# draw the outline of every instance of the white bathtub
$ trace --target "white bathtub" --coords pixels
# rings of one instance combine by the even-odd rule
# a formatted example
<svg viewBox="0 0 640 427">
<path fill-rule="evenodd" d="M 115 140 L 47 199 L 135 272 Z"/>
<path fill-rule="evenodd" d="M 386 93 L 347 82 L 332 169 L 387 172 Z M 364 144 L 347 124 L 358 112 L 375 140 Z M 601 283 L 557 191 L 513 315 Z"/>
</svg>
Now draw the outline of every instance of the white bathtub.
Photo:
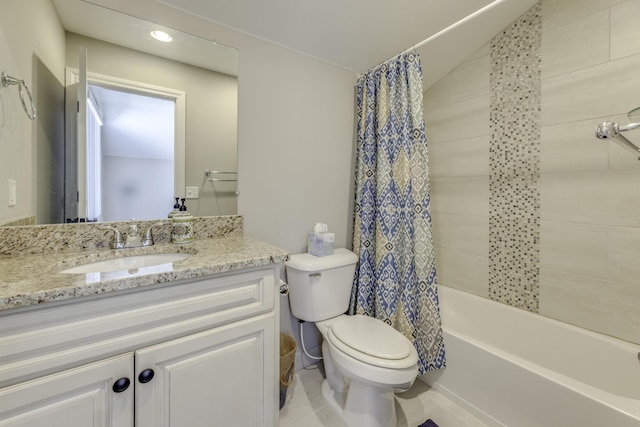
<svg viewBox="0 0 640 427">
<path fill-rule="evenodd" d="M 452 400 L 460 404 L 491 426 L 530 427 L 640 427 L 640 346 L 589 331 L 450 288 L 441 286 L 439 291 L 447 361 L 447 369 L 420 376 L 422 380 Z"/>
</svg>

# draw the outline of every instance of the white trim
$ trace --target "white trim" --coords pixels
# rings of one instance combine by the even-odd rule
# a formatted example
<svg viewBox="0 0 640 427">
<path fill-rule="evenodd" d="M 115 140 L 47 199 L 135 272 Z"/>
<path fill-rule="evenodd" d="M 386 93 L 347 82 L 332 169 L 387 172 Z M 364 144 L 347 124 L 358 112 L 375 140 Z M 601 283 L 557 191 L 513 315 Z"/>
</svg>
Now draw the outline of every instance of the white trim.
<svg viewBox="0 0 640 427">
<path fill-rule="evenodd" d="M 185 164 L 186 160 L 185 150 L 186 142 L 186 92 L 178 90 L 120 78 L 92 72 L 87 72 L 87 79 L 89 84 L 128 91 L 128 92 L 154 96 L 174 100 L 175 104 L 175 117 L 174 142 L 175 146 L 174 157 L 174 195 L 177 197 L 184 197 L 185 192 L 186 178 L 185 174 L 186 166 Z M 65 85 L 69 86 L 79 81 L 79 73 L 77 69 L 67 67 Z"/>
</svg>

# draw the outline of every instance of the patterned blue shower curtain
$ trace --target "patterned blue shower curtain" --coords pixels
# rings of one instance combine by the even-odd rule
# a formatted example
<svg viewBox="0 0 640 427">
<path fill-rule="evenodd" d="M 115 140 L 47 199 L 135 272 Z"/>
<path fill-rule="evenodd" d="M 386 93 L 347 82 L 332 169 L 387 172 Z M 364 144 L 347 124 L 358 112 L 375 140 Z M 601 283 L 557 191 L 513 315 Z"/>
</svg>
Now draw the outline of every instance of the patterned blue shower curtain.
<svg viewBox="0 0 640 427">
<path fill-rule="evenodd" d="M 419 357 L 419 374 L 446 366 L 439 310 L 429 205 L 428 154 L 423 114 L 422 75 L 419 56 L 413 52 L 400 55 L 360 76 L 357 85 L 357 136 L 354 235 L 354 249 L 359 259 L 352 295 L 350 312 L 369 315 L 384 321 L 405 335 L 416 347 Z"/>
</svg>

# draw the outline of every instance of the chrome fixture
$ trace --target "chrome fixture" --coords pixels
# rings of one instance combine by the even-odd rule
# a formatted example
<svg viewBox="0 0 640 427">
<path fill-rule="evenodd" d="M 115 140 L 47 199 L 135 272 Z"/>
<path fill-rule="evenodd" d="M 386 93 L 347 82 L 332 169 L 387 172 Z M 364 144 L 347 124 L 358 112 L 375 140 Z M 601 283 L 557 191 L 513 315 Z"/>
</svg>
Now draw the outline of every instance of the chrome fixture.
<svg viewBox="0 0 640 427">
<path fill-rule="evenodd" d="M 124 245 L 121 234 L 117 228 L 109 226 L 99 226 L 98 229 L 103 230 L 110 230 L 114 232 L 114 239 L 111 244 L 111 248 L 114 249 L 121 249 L 125 246 Z"/>
<path fill-rule="evenodd" d="M 129 230 L 125 237 L 124 248 L 128 248 L 141 247 L 142 245 L 142 237 L 138 234 L 138 230 L 137 225 L 133 224 L 129 224 Z"/>
<path fill-rule="evenodd" d="M 152 231 L 153 227 L 164 225 L 160 221 L 148 227 L 142 238 L 138 233 L 138 228 L 136 224 L 130 224 L 128 234 L 127 232 L 123 241 L 122 235 L 119 230 L 114 227 L 108 226 L 99 226 L 98 228 L 102 230 L 110 230 L 114 232 L 114 239 L 111 244 L 111 249 L 117 249 L 141 247 L 151 246 L 154 245 L 154 241 Z"/>
<path fill-rule="evenodd" d="M 161 226 L 164 225 L 160 222 L 158 222 L 148 227 L 142 239 L 142 246 L 150 246 L 154 245 L 154 241 L 152 232 L 152 228 L 157 226 Z"/>
<path fill-rule="evenodd" d="M 238 172 L 228 171 L 219 171 L 206 169 L 204 173 L 205 176 L 210 183 L 221 182 L 237 182 L 237 178 Z M 235 191 L 235 195 L 238 196 L 240 195 L 239 191 Z M 219 175 L 228 175 L 222 178 L 216 176 Z"/>
<path fill-rule="evenodd" d="M 237 182 L 237 177 L 230 176 L 222 178 L 215 177 L 215 175 L 237 175 L 237 172 L 225 171 L 218 171 L 206 169 L 205 174 L 209 182 Z"/>
<path fill-rule="evenodd" d="M 0 76 L 0 80 L 3 87 L 7 87 L 10 85 L 18 85 L 19 94 L 22 105 L 25 112 L 30 119 L 33 120 L 36 118 L 36 108 L 30 91 L 25 81 L 13 77 L 8 75 L 7 73 L 3 71 Z M 29 100 L 30 108 L 27 107 L 24 94 L 26 92 Z"/>
<path fill-rule="evenodd" d="M 640 147 L 637 146 L 620 133 L 640 128 L 640 122 L 627 124 L 628 125 L 621 126 L 617 123 L 606 121 L 599 124 L 596 129 L 596 136 L 601 139 L 612 139 L 622 147 L 634 153 L 640 161 Z"/>
</svg>

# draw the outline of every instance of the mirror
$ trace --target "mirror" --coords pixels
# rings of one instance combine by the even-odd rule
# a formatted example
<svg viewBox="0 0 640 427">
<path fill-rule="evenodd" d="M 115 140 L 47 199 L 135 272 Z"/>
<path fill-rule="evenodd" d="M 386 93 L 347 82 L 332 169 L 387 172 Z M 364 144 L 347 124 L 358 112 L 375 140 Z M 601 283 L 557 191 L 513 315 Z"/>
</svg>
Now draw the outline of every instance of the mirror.
<svg viewBox="0 0 640 427">
<path fill-rule="evenodd" d="M 237 50 L 220 44 L 145 21 L 81 0 L 51 0 L 66 32 L 66 93 L 61 98 L 59 90 L 48 88 L 49 84 L 59 84 L 45 64 L 34 53 L 34 68 L 39 126 L 34 138 L 35 150 L 33 170 L 37 177 L 33 183 L 35 224 L 102 220 L 111 221 L 164 218 L 173 207 L 175 197 L 186 198 L 187 209 L 195 216 L 232 215 L 237 213 Z M 73 114 L 61 112 L 66 96 L 67 110 L 75 109 L 79 64 L 78 53 L 82 47 L 87 49 L 88 109 L 79 127 Z M 77 147 L 65 140 L 86 133 L 97 133 L 103 138 L 98 145 Z M 170 124 L 158 134 L 160 124 L 144 118 L 145 110 L 156 118 L 160 110 L 168 111 Z M 149 35 L 153 30 L 162 30 L 172 37 L 172 43 L 158 42 Z M 88 208 L 79 202 L 78 191 L 85 191 Z M 163 136 L 170 136 L 169 148 L 159 149 Z M 134 109 L 134 98 L 142 99 L 144 107 Z M 143 146 L 153 147 L 152 151 L 143 151 Z M 77 170 L 87 168 L 84 177 Z M 159 106 L 165 100 L 170 106 Z"/>
</svg>

